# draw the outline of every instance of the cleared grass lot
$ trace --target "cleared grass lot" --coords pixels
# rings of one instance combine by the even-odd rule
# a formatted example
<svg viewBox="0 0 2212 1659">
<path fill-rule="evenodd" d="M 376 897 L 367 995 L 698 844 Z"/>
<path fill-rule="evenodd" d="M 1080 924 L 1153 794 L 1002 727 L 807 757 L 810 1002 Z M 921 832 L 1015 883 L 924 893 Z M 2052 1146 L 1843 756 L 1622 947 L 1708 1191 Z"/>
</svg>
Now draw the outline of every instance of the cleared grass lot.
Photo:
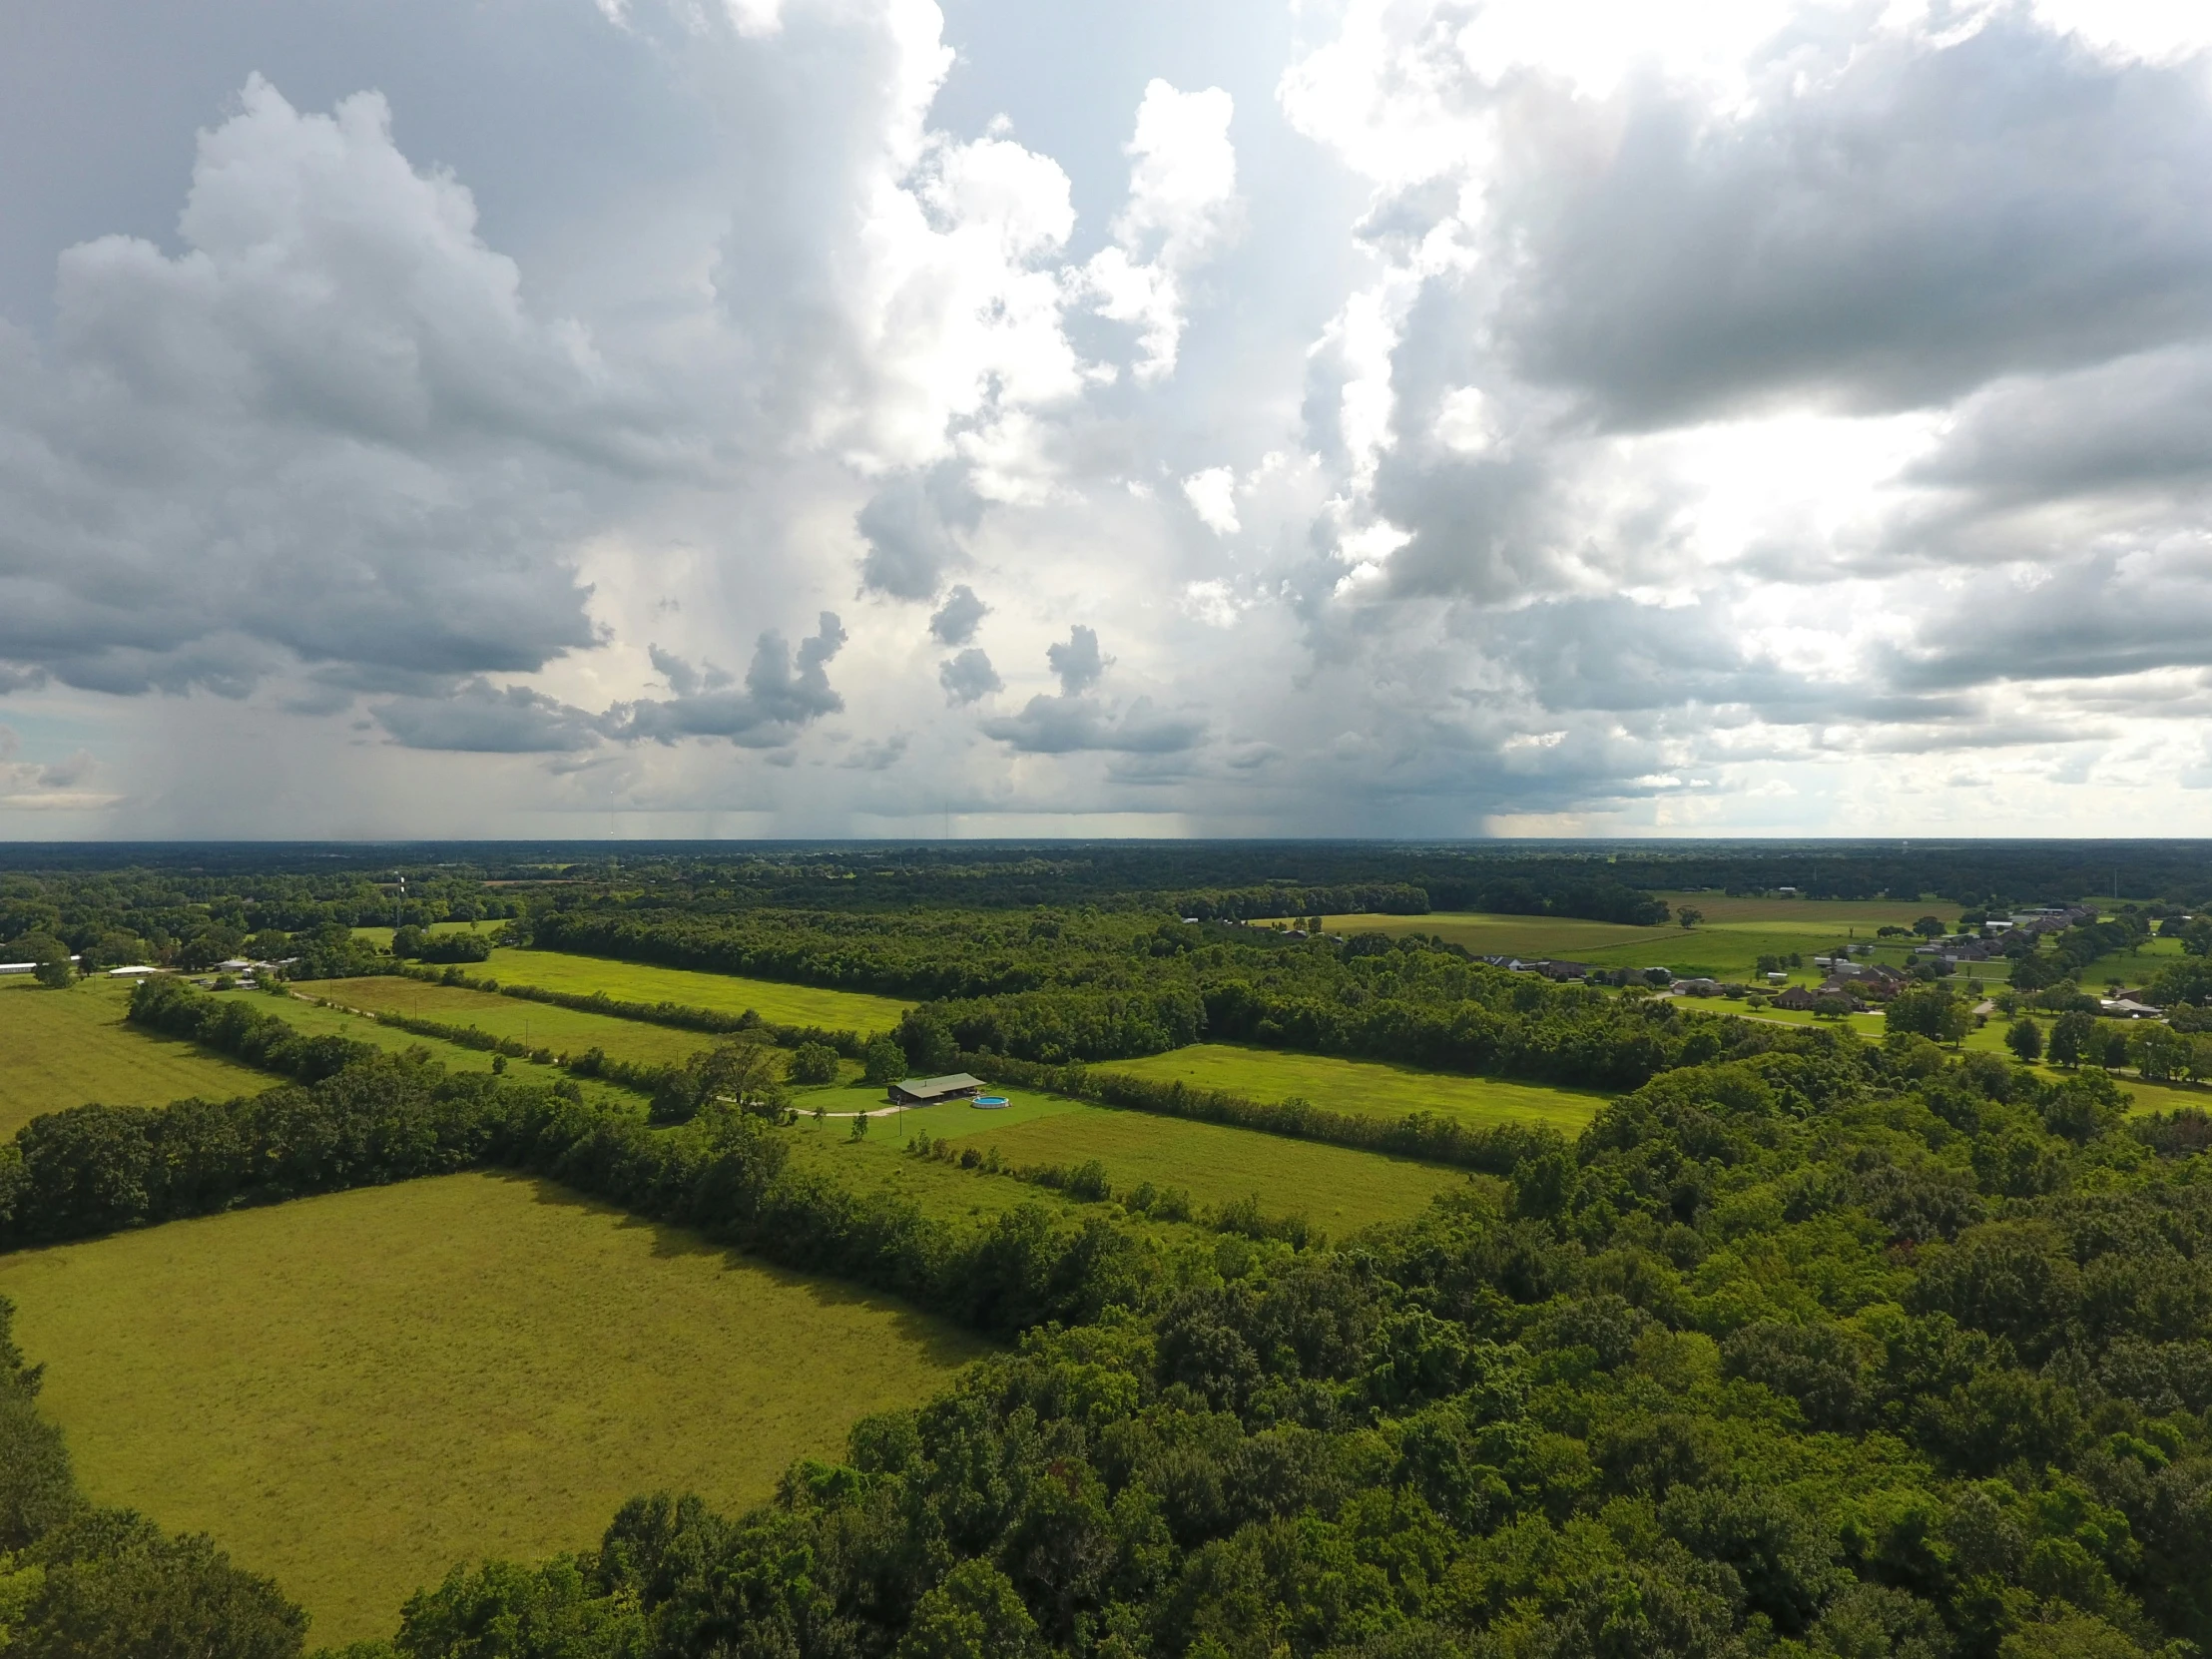
<svg viewBox="0 0 2212 1659">
<path fill-rule="evenodd" d="M 1239 1093 L 1268 1103 L 1299 1095 L 1332 1112 L 1393 1118 L 1421 1110 L 1477 1126 L 1511 1121 L 1549 1125 L 1571 1136 L 1591 1120 L 1608 1098 L 1601 1093 L 1436 1073 L 1386 1063 L 1315 1056 L 1224 1044 L 1198 1044 L 1154 1056 L 1102 1064 L 1092 1069 Z"/>
<path fill-rule="evenodd" d="M 452 1072 L 489 1072 L 493 1054 L 439 1039 L 420 1036 L 380 1024 L 365 1015 L 301 1001 L 297 996 L 274 997 L 255 992 L 214 993 L 224 1000 L 244 999 L 257 1011 L 280 1018 L 312 1035 L 332 1035 L 369 1044 L 392 1054 L 421 1049 Z M 636 1104 L 641 1095 L 601 1079 L 574 1079 L 586 1098 Z M 551 1082 L 565 1079 L 567 1073 L 510 1059 L 508 1078 L 525 1082 Z M 257 1088 L 267 1088 L 279 1079 L 258 1075 Z M 300 989 L 311 996 L 318 982 L 306 982 Z"/>
<path fill-rule="evenodd" d="M 689 1488 L 731 1507 L 764 1499 L 792 1457 L 835 1453 L 858 1415 L 927 1396 L 981 1345 L 885 1299 L 744 1261 L 679 1231 L 640 1223 L 543 1182 L 468 1174 L 339 1194 L 0 1259 L 0 1291 L 18 1303 L 17 1339 L 48 1368 L 41 1405 L 63 1428 L 94 1499 L 139 1507 L 172 1528 L 206 1529 L 248 1566 L 271 1573 L 314 1614 L 313 1645 L 389 1634 L 405 1596 L 458 1561 L 489 1555 L 528 1560 L 591 1544 L 628 1495 Z"/>
<path fill-rule="evenodd" d="M 679 1063 L 718 1040 L 711 1034 L 523 1001 L 493 993 L 429 984 L 393 975 L 300 983 L 298 990 L 337 1004 L 374 1013 L 389 1011 L 457 1027 L 473 1026 L 490 1035 L 511 1038 L 577 1056 L 596 1046 L 613 1058 L 648 1064 Z"/>
<path fill-rule="evenodd" d="M 60 991 L 21 982 L 0 984 L 0 1137 L 7 1137 L 33 1117 L 95 1101 L 113 1105 L 160 1105 L 192 1095 L 220 1099 L 260 1092 L 274 1081 L 265 1074 L 203 1051 L 188 1041 L 152 1034 L 124 1023 L 130 988 L 122 982 L 97 977 Z"/>
<path fill-rule="evenodd" d="M 769 1022 L 868 1032 L 890 1030 L 912 1004 L 876 995 L 632 963 L 537 949 L 499 948 L 485 964 L 468 966 L 464 971 L 512 983 L 586 995 L 602 992 L 615 999 L 650 1003 L 663 1001 L 733 1013 L 755 1010 Z"/>
</svg>

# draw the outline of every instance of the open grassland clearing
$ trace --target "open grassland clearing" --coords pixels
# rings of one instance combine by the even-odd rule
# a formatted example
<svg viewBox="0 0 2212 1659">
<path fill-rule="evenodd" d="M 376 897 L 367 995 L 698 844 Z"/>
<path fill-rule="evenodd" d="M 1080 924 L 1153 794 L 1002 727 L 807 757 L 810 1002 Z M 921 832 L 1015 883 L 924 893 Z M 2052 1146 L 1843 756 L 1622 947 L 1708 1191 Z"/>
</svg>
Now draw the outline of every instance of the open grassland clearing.
<svg viewBox="0 0 2212 1659">
<path fill-rule="evenodd" d="M 315 1616 L 311 1641 L 332 1644 L 389 1633 L 403 1598 L 459 1561 L 496 1555 L 529 1560 L 592 1544 L 625 1498 L 659 1488 L 696 1490 L 732 1511 L 767 1497 L 791 1458 L 836 1454 L 856 1416 L 928 1396 L 981 1345 L 888 1300 L 738 1259 L 683 1232 L 639 1222 L 540 1181 L 464 1174 L 345 1193 L 0 1258 L 0 1291 L 18 1303 L 17 1340 L 48 1369 L 40 1407 L 63 1427 L 94 1500 L 138 1506 L 171 1528 L 208 1530 L 245 1565 L 273 1575 Z"/>
<path fill-rule="evenodd" d="M 576 1056 L 596 1046 L 612 1058 L 642 1064 L 678 1064 L 719 1040 L 711 1034 L 525 1001 L 500 995 L 386 975 L 354 979 L 304 982 L 299 988 L 308 994 L 371 1013 L 390 1012 L 454 1027 L 475 1027 L 485 1033 Z"/>
<path fill-rule="evenodd" d="M 1062 1101 L 1057 1110 L 1034 1112 L 1025 1122 L 976 1124 L 986 1114 L 967 1108 L 932 1107 L 930 1132 L 978 1148 L 995 1147 L 1009 1165 L 1074 1167 L 1095 1158 L 1103 1165 L 1115 1196 L 1125 1195 L 1141 1183 L 1182 1190 L 1201 1208 L 1257 1198 L 1262 1213 L 1272 1217 L 1300 1215 L 1338 1239 L 1375 1222 L 1406 1218 L 1418 1212 L 1439 1192 L 1465 1184 L 1467 1173 L 1392 1156 L 1154 1114 Z M 1030 1097 L 1022 1090 L 1012 1096 L 1019 1105 Z"/>
<path fill-rule="evenodd" d="M 1397 937 L 1414 931 L 1438 936 L 1478 954 L 1541 955 L 1586 962 L 1605 968 L 1663 966 L 1680 975 L 1750 981 L 1760 956 L 1799 954 L 1806 962 L 1791 978 L 1808 983 L 1822 976 L 1809 959 L 1839 943 L 1869 941 L 1883 925 L 1909 926 L 1920 916 L 1934 913 L 1949 923 L 1955 920 L 1956 906 L 1945 903 L 1729 898 L 1722 894 L 1662 893 L 1677 912 L 1684 905 L 1700 910 L 1706 918 L 1690 930 L 1677 925 L 1638 927 L 1560 917 L 1443 912 L 1412 916 L 1362 914 L 1324 918 L 1331 932 L 1381 931 Z M 1885 947 L 1880 959 L 1901 964 L 1915 940 Z"/>
<path fill-rule="evenodd" d="M 236 991 L 216 994 L 220 1000 L 245 999 L 256 1012 L 276 1016 L 313 1036 L 330 1035 L 364 1043 L 394 1054 L 418 1049 L 453 1072 L 486 1072 L 492 1069 L 493 1054 L 437 1038 L 412 1034 L 358 1013 L 307 1002 L 296 996 L 275 997 L 256 992 Z M 641 1095 L 602 1079 L 575 1079 L 586 1099 L 636 1104 Z M 507 1076 L 520 1082 L 558 1082 L 568 1074 L 520 1060 L 508 1060 Z M 267 1088 L 278 1080 L 256 1073 L 258 1088 Z M 310 982 L 300 989 L 312 996 L 317 982 Z"/>
<path fill-rule="evenodd" d="M 94 1101 L 112 1105 L 162 1105 L 193 1095 L 221 1099 L 259 1092 L 275 1081 L 267 1075 L 201 1049 L 189 1041 L 146 1032 L 125 1023 L 130 987 L 122 981 L 95 978 L 58 991 L 25 982 L 0 984 L 0 1138 L 9 1135 L 33 1117 Z"/>
<path fill-rule="evenodd" d="M 752 1009 L 768 1022 L 867 1033 L 892 1029 L 911 1004 L 887 997 L 683 969 L 637 964 L 557 951 L 504 947 L 494 950 L 487 963 L 466 965 L 465 973 L 582 996 L 603 992 L 615 1000 L 650 1003 L 668 1002 L 738 1015 Z"/>
<path fill-rule="evenodd" d="M 428 924 L 423 930 L 432 936 L 466 932 L 489 935 L 508 925 L 504 918 L 469 921 L 441 921 Z M 350 930 L 354 936 L 388 949 L 395 931 L 391 926 L 355 926 Z"/>
<path fill-rule="evenodd" d="M 1348 1114 L 1394 1119 L 1413 1112 L 1428 1112 L 1476 1127 L 1505 1122 L 1540 1123 L 1572 1136 L 1588 1123 L 1608 1097 L 1601 1093 L 1432 1072 L 1380 1062 L 1315 1056 L 1226 1044 L 1196 1044 L 1149 1057 L 1101 1064 L 1093 1069 L 1239 1094 L 1269 1103 L 1300 1096 L 1325 1109 Z"/>
</svg>

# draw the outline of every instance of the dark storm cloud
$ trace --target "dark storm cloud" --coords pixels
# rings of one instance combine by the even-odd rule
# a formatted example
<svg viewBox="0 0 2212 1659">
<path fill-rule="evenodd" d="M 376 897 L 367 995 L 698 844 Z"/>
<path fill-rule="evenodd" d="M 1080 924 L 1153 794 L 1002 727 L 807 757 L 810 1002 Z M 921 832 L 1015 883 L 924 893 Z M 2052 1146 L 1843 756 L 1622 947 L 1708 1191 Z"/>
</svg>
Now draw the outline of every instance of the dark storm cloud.
<svg viewBox="0 0 2212 1659">
<path fill-rule="evenodd" d="M 2212 126 L 2201 65 L 2110 61 L 2007 10 L 1953 44 L 1883 35 L 1779 52 L 1755 87 L 1757 106 L 1743 118 L 1716 117 L 1705 102 L 1646 81 L 1624 90 L 1611 107 L 1568 109 L 1537 100 L 1509 130 L 1508 176 L 1490 191 L 1497 249 L 1514 267 L 1496 319 L 1504 348 L 1528 377 L 1584 391 L 1617 423 L 1651 427 L 1784 394 L 1808 394 L 1861 410 L 1940 402 L 2000 373 L 2071 366 L 2195 333 L 2212 324 Z"/>
</svg>

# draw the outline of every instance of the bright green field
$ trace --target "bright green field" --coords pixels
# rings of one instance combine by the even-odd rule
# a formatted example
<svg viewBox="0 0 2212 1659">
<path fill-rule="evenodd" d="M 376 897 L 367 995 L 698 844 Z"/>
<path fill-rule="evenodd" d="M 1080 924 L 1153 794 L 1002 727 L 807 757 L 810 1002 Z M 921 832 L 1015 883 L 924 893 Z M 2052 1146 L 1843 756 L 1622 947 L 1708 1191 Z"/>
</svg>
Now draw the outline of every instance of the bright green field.
<svg viewBox="0 0 2212 1659">
<path fill-rule="evenodd" d="M 1571 1136 L 1589 1122 L 1608 1097 L 1599 1093 L 1450 1075 L 1382 1063 L 1303 1055 L 1223 1044 L 1196 1044 L 1163 1054 L 1096 1067 L 1159 1081 L 1180 1080 L 1195 1087 L 1224 1090 L 1271 1102 L 1299 1095 L 1328 1110 L 1393 1118 L 1424 1110 L 1475 1126 L 1511 1121 L 1547 1124 Z"/>
<path fill-rule="evenodd" d="M 371 1013 L 389 1011 L 457 1027 L 475 1026 L 490 1035 L 513 1038 L 576 1056 L 597 1045 L 610 1057 L 645 1064 L 681 1063 L 717 1040 L 710 1034 L 524 1001 L 494 993 L 420 982 L 398 976 L 374 976 L 357 979 L 302 982 L 297 988 L 306 994 Z"/>
<path fill-rule="evenodd" d="M 1409 1218 L 1438 1193 L 1468 1181 L 1464 1172 L 1389 1156 L 1213 1124 L 1061 1101 L 1057 1110 L 1038 1111 L 1027 1122 L 975 1123 L 1012 1115 L 942 1107 L 931 1112 L 963 1111 L 969 1121 L 932 1131 L 968 1144 L 996 1147 L 1013 1165 L 1073 1165 L 1097 1158 L 1105 1167 L 1115 1195 L 1124 1194 L 1141 1182 L 1184 1189 L 1198 1205 L 1217 1205 L 1257 1196 L 1264 1214 L 1302 1215 L 1337 1239 L 1376 1222 Z"/>
<path fill-rule="evenodd" d="M 265 1074 L 202 1051 L 190 1042 L 154 1035 L 123 1023 L 130 988 L 122 982 L 96 977 L 59 992 L 20 982 L 0 984 L 0 1137 L 8 1136 L 32 1117 L 97 1100 L 109 1105 L 161 1105 L 192 1094 L 220 1100 L 262 1091 L 275 1081 Z"/>
<path fill-rule="evenodd" d="M 1381 1154 L 1152 1114 L 1101 1107 L 1038 1091 L 1013 1090 L 1007 1109 L 985 1111 L 953 1102 L 874 1119 L 863 1143 L 850 1141 L 848 1119 L 818 1126 L 806 1118 L 790 1132 L 796 1163 L 835 1175 L 846 1186 L 885 1186 L 914 1200 L 925 1212 L 947 1218 L 991 1215 L 1026 1200 L 1074 1205 L 1048 1189 L 900 1156 L 902 1141 L 920 1132 L 980 1149 L 996 1146 L 1009 1166 L 1077 1165 L 1094 1157 L 1104 1164 L 1116 1196 L 1143 1182 L 1183 1189 L 1200 1206 L 1257 1197 L 1268 1215 L 1302 1214 L 1337 1238 L 1377 1221 L 1414 1215 L 1437 1192 L 1467 1180 L 1463 1172 Z M 874 1092 L 853 1089 L 851 1101 L 873 1103 Z M 829 1110 L 850 1110 L 826 1098 Z"/>
<path fill-rule="evenodd" d="M 869 1032 L 890 1030 L 911 1004 L 887 997 L 695 971 L 629 963 L 553 951 L 501 948 L 485 964 L 470 966 L 465 971 L 513 983 L 587 995 L 601 991 L 618 1000 L 673 1003 L 734 1013 L 755 1010 L 768 1022 Z"/>
<path fill-rule="evenodd" d="M 208 1530 L 244 1564 L 271 1573 L 314 1615 L 315 1644 L 389 1634 L 403 1598 L 459 1560 L 495 1556 L 526 1561 L 594 1543 L 622 1500 L 657 1488 L 692 1489 L 727 1507 L 763 1500 L 792 1457 L 835 1453 L 856 1416 L 927 1395 L 980 1348 L 969 1338 L 888 1301 L 736 1258 L 680 1231 L 640 1223 L 542 1182 L 464 1174 L 310 1199 L 0 1259 L 0 1291 L 18 1303 L 17 1339 L 48 1368 L 41 1405 L 63 1428 L 94 1499 L 139 1507 L 172 1528 Z"/>
<path fill-rule="evenodd" d="M 651 1003 L 662 1001 L 732 1013 L 755 1010 L 768 1022 L 869 1032 L 892 1029 L 911 1004 L 895 998 L 699 971 L 662 967 L 548 950 L 504 947 L 495 949 L 486 963 L 463 965 L 469 976 L 586 995 L 602 992 L 615 999 Z M 434 923 L 431 932 L 494 931 L 504 922 Z M 387 927 L 359 927 L 353 933 L 387 947 L 393 932 Z"/>
<path fill-rule="evenodd" d="M 451 1071 L 489 1071 L 493 1057 L 489 1052 L 467 1048 L 444 1040 L 414 1035 L 394 1027 L 382 1025 L 367 1016 L 312 1004 L 293 996 L 279 998 L 249 991 L 214 993 L 225 999 L 246 1000 L 256 1011 L 279 1017 L 311 1035 L 333 1035 L 365 1043 L 395 1054 L 419 1049 Z M 638 1094 L 597 1078 L 576 1080 L 587 1099 L 619 1101 L 635 1105 Z M 524 1081 L 558 1081 L 566 1074 L 518 1060 L 509 1060 L 509 1076 Z M 311 995 L 317 982 L 306 982 L 300 989 Z M 273 1080 L 263 1077 L 258 1086 L 267 1088 Z"/>
</svg>

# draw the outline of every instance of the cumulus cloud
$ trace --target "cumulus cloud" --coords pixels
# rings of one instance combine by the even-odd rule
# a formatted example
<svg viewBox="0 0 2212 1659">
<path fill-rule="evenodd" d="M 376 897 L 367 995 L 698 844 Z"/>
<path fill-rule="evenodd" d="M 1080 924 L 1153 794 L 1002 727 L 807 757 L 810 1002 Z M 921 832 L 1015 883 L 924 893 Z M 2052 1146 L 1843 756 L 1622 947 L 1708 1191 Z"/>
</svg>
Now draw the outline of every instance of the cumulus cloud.
<svg viewBox="0 0 2212 1659">
<path fill-rule="evenodd" d="M 1042 695 L 1031 698 L 1018 715 L 988 719 L 981 724 L 983 733 L 1020 753 L 1056 755 L 1095 751 L 1139 755 L 1161 755 L 1188 751 L 1198 745 L 1206 733 L 1203 720 L 1159 714 L 1147 699 L 1137 699 L 1126 712 L 1117 713 L 1086 698 L 1072 695 L 1057 697 Z"/>
<path fill-rule="evenodd" d="M 782 633 L 771 629 L 760 636 L 742 690 L 711 689 L 683 663 L 684 681 L 698 688 L 667 701 L 647 699 L 615 706 L 605 720 L 610 735 L 625 739 L 648 739 L 666 746 L 686 737 L 722 737 L 743 748 L 773 748 L 787 743 L 804 727 L 825 715 L 841 711 L 844 703 L 829 682 L 827 668 L 847 640 L 838 616 L 823 611 L 816 634 L 802 641 L 795 653 Z"/>
<path fill-rule="evenodd" d="M 512 263 L 483 244 L 471 195 L 446 175 L 417 172 L 394 147 L 385 101 L 362 93 L 325 116 L 301 114 L 257 76 L 229 120 L 203 135 L 176 256 L 130 237 L 105 237 L 60 256 L 52 350 L 37 354 L 19 339 L 0 390 L 0 653 L 15 680 L 48 673 L 69 685 L 118 693 L 199 686 L 236 697 L 285 662 L 342 662 L 445 675 L 529 671 L 595 643 L 586 588 L 566 550 L 583 526 L 568 479 L 580 473 L 634 476 L 664 459 L 577 329 L 532 314 Z"/>
<path fill-rule="evenodd" d="M 930 633 L 941 643 L 948 646 L 963 646 L 970 642 L 989 608 L 966 584 L 951 588 L 942 606 L 930 618 Z"/>
<path fill-rule="evenodd" d="M 411 749 L 511 754 L 561 754 L 594 747 L 601 735 L 600 724 L 592 716 L 522 686 L 496 687 L 477 677 L 439 698 L 403 697 L 373 706 L 373 716 L 396 743 Z"/>
<path fill-rule="evenodd" d="M 1198 519 L 1219 536 L 1235 535 L 1241 529 L 1235 499 L 1236 474 L 1230 467 L 1220 466 L 1201 470 L 1182 480 L 1183 491 Z"/>
<path fill-rule="evenodd" d="M 1048 646 L 1047 659 L 1052 671 L 1060 680 L 1063 693 L 1071 697 L 1097 683 L 1103 674 L 1106 664 L 1100 650 L 1097 633 L 1091 628 L 1079 624 L 1071 626 L 1069 640 Z"/>
<path fill-rule="evenodd" d="M 1236 156 L 1228 131 L 1234 110 L 1232 97 L 1218 87 L 1187 94 L 1157 78 L 1148 84 L 1127 151 L 1132 160 L 1128 203 L 1114 224 L 1115 242 L 1095 256 L 1085 271 L 1103 316 L 1136 325 L 1139 349 L 1136 373 L 1140 381 L 1158 380 L 1175 369 L 1185 317 L 1191 273 L 1225 244 L 1237 229 Z"/>
<path fill-rule="evenodd" d="M 921 475 L 905 475 L 888 482 L 873 495 L 854 520 L 869 546 L 862 564 L 863 586 L 895 598 L 926 601 L 938 591 L 945 571 L 963 558 L 957 533 L 974 530 L 983 504 L 958 468 L 941 465 Z"/>
<path fill-rule="evenodd" d="M 962 708 L 1003 689 L 1003 683 L 985 651 L 971 647 L 940 663 L 937 676 L 950 706 Z"/>
</svg>

